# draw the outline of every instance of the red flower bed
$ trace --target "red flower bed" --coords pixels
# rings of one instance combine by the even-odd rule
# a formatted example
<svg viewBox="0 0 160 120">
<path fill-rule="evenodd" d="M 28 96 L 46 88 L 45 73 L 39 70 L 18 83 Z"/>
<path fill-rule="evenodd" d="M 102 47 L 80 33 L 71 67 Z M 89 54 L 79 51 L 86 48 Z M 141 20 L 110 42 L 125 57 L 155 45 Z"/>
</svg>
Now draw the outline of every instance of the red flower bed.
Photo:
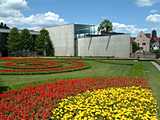
<svg viewBox="0 0 160 120">
<path fill-rule="evenodd" d="M 53 60 L 49 60 L 41 59 L 43 60 L 39 59 L 27 59 L 29 60 L 25 59 L 20 59 L 16 60 L 7 62 L 5 62 L 1 65 L 7 68 L 20 69 L 46 69 L 50 68 L 59 67 L 60 65 L 60 63 L 59 62 L 54 60 L 53 62 Z"/>
<path fill-rule="evenodd" d="M 15 57 L 0 57 L 0 60 L 11 60 L 15 59 Z"/>
<path fill-rule="evenodd" d="M 4 60 L 4 61 L 0 63 L 0 66 L 4 69 L 0 69 L 0 74 L 38 74 L 55 73 L 69 71 L 79 70 L 81 69 L 88 68 L 89 66 L 85 64 L 82 60 L 70 60 L 72 59 L 60 60 L 47 59 L 39 58 L 14 58 L 6 59 L 5 57 L 5 60 L 1 58 L 0 59 L 0 60 Z"/>
<path fill-rule="evenodd" d="M 75 95 L 79 93 L 84 92 L 87 90 L 91 90 L 96 89 L 110 87 L 116 87 L 137 86 L 148 87 L 148 85 L 147 81 L 139 78 L 124 78 L 120 77 L 122 78 L 101 78 L 97 79 L 91 78 L 78 79 L 66 80 L 56 81 L 58 82 L 42 85 L 40 85 L 36 87 L 28 87 L 24 89 L 18 90 L 17 91 L 13 90 L 3 94 L 0 94 L 0 120 L 12 120 L 17 119 L 15 120 L 20 120 L 25 119 L 23 120 L 43 119 L 47 119 L 49 118 L 51 114 L 51 110 L 55 107 L 59 99 L 64 98 L 71 95 Z"/>
</svg>

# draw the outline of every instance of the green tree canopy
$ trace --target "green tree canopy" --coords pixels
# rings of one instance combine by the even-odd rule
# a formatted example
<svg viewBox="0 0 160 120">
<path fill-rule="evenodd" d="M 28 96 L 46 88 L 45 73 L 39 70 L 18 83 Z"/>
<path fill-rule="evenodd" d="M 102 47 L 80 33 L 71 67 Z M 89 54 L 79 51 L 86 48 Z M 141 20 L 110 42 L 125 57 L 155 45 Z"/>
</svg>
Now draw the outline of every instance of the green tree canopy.
<svg viewBox="0 0 160 120">
<path fill-rule="evenodd" d="M 0 51 L 2 55 L 3 56 L 7 56 L 8 54 L 7 42 L 8 36 L 7 34 L 0 33 Z"/>
<path fill-rule="evenodd" d="M 32 35 L 31 35 L 29 30 L 27 29 L 23 29 L 21 32 L 20 37 L 21 42 L 20 40 L 20 46 L 19 46 L 21 50 L 28 50 L 32 51 L 34 46 L 33 43 Z"/>
<path fill-rule="evenodd" d="M 102 35 L 104 32 L 104 34 L 112 31 L 113 26 L 111 21 L 106 19 L 104 20 L 100 23 L 100 24 L 98 28 L 98 31 L 101 32 Z"/>
<path fill-rule="evenodd" d="M 140 48 L 137 43 L 133 41 L 132 44 L 132 51 L 134 54 L 137 50 L 141 49 Z"/>
<path fill-rule="evenodd" d="M 2 22 L 0 24 L 0 28 L 3 29 L 9 29 L 9 27 L 5 24 Z"/>
<path fill-rule="evenodd" d="M 37 52 L 42 54 L 46 56 L 46 55 L 49 56 L 53 55 L 54 53 L 54 51 L 52 43 L 50 39 L 49 33 L 46 29 L 42 29 L 40 32 L 40 34 L 37 38 L 36 40 L 36 44 L 35 47 L 36 45 L 36 50 Z"/>
<path fill-rule="evenodd" d="M 8 45 L 8 49 L 10 52 L 14 52 L 19 50 L 20 44 L 20 36 L 19 32 L 17 28 L 12 28 L 9 34 L 7 43 Z"/>
</svg>

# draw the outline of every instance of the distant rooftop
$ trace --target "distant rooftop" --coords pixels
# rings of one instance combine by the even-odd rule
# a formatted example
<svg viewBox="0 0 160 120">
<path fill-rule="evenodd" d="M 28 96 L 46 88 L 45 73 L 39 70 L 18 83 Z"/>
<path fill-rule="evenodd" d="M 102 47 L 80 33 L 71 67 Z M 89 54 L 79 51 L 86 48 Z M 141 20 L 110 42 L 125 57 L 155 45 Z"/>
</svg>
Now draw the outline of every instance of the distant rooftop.
<svg viewBox="0 0 160 120">
<path fill-rule="evenodd" d="M 0 28 L 0 33 L 9 33 L 11 29 L 6 29 Z M 40 33 L 41 32 L 37 31 L 30 30 L 30 33 L 33 35 L 39 35 Z M 20 29 L 19 31 L 21 31 Z"/>
</svg>

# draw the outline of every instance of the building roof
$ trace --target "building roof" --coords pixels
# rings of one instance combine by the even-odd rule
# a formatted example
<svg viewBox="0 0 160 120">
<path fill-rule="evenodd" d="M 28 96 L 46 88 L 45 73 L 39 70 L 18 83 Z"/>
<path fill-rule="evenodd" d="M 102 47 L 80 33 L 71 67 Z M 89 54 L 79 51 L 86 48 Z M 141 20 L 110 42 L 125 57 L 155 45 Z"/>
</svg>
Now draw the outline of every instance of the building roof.
<svg viewBox="0 0 160 120">
<path fill-rule="evenodd" d="M 61 24 L 52 26 L 46 27 L 49 28 L 58 27 L 70 25 L 79 26 L 89 26 L 87 27 L 91 26 L 89 27 L 94 26 L 96 25 L 86 24 L 79 24 L 73 23 L 69 23 L 67 24 Z"/>
</svg>

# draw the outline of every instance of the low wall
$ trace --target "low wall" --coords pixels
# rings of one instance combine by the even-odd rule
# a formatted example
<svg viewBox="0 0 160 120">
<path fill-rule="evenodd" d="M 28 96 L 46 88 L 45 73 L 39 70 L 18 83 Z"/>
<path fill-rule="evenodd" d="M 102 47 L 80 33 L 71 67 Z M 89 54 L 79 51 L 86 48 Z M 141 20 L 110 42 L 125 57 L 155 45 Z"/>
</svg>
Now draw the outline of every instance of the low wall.
<svg viewBox="0 0 160 120">
<path fill-rule="evenodd" d="M 125 34 L 123 35 L 119 35 L 105 36 L 89 37 L 83 38 L 79 38 L 78 41 L 78 56 L 111 56 L 125 58 L 129 58 L 130 56 L 131 51 L 130 36 Z"/>
</svg>

